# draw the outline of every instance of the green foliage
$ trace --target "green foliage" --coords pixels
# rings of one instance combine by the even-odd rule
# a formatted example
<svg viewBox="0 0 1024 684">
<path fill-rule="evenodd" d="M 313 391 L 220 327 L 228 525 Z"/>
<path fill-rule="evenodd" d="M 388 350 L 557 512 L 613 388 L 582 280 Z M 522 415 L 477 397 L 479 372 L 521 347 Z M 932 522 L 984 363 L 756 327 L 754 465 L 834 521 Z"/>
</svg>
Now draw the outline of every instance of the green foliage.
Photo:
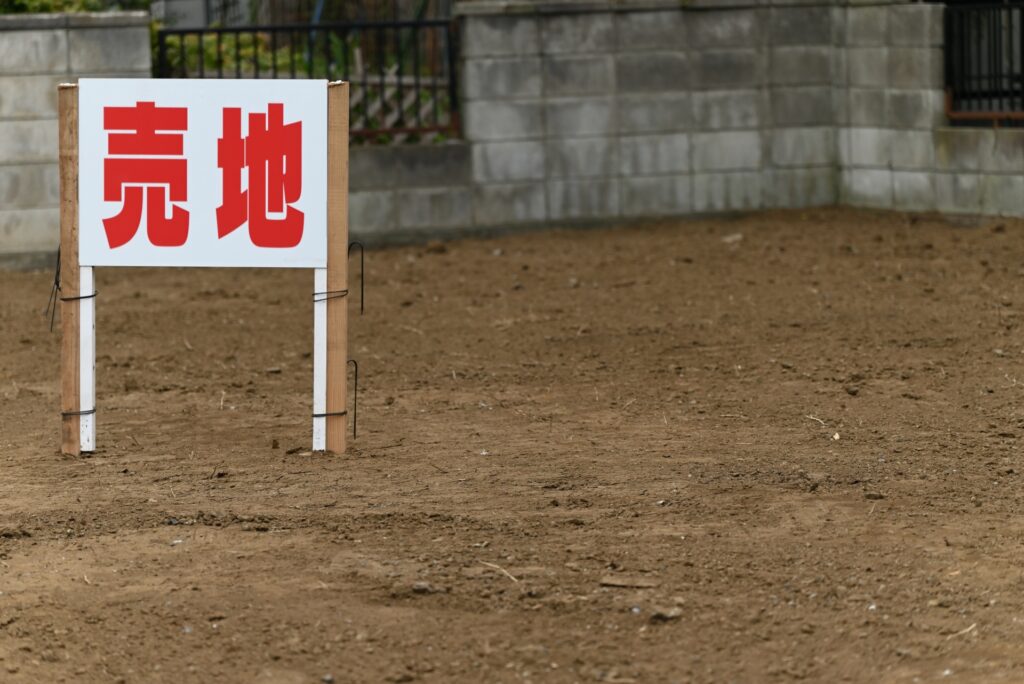
<svg viewBox="0 0 1024 684">
<path fill-rule="evenodd" d="M 204 34 L 201 41 L 198 34 L 170 35 L 166 38 L 162 63 L 157 34 L 160 26 L 154 24 L 153 63 L 156 71 L 163 63 L 168 77 L 197 77 L 201 73 L 207 76 L 217 74 L 219 69 L 226 77 L 237 75 L 249 78 L 255 77 L 257 68 L 261 76 L 267 76 L 276 68 L 281 77 L 289 77 L 293 71 L 298 78 L 340 78 L 346 66 L 354 64 L 354 50 L 358 48 L 358 42 L 350 47 L 335 35 L 316 31 L 279 35 L 276 43 L 271 34 L 256 32 L 225 33 L 219 39 L 215 33 Z"/>
<path fill-rule="evenodd" d="M 432 74 L 430 60 L 413 58 L 411 41 L 406 41 L 401 50 L 389 51 L 380 65 L 381 44 L 370 36 L 353 31 L 345 35 L 316 28 L 280 32 L 228 31 L 219 34 L 213 26 L 209 32 L 164 33 L 162 45 L 159 23 L 152 25 L 154 76 L 169 78 L 273 78 L 275 70 L 278 78 L 350 78 L 352 82 L 351 124 L 354 130 L 365 131 L 410 127 L 448 120 L 453 114 L 446 83 Z M 447 133 L 430 131 L 356 135 L 352 142 L 368 144 L 386 144 L 398 138 L 406 142 L 444 140 Z M 402 55 L 403 85 L 397 87 L 398 53 Z M 410 79 L 417 70 L 422 80 L 414 84 Z M 367 65 L 364 60 L 368 54 L 373 60 Z M 403 116 L 396 116 L 399 107 Z"/>
<path fill-rule="evenodd" d="M 0 0 L 0 14 L 41 13 L 70 12 L 90 12 L 114 10 L 124 10 L 149 9 L 152 0 Z"/>
</svg>

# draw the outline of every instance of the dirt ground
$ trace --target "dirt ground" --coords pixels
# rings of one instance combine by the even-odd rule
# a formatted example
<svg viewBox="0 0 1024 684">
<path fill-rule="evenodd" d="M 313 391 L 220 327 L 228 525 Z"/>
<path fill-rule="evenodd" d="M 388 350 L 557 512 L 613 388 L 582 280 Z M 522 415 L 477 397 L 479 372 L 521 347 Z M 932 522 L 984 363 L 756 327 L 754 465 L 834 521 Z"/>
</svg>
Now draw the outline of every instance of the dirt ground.
<svg viewBox="0 0 1024 684">
<path fill-rule="evenodd" d="M 308 271 L 102 270 L 98 272 L 99 449 L 90 459 L 59 456 L 58 336 L 42 316 L 51 274 L 0 273 L 0 682 L 789 682 L 1024 682 L 1024 410 L 1024 223 L 822 210 L 583 231 L 557 231 L 369 252 L 365 316 L 352 298 L 351 350 L 362 366 L 358 438 L 344 457 L 310 454 L 312 276 Z"/>
</svg>

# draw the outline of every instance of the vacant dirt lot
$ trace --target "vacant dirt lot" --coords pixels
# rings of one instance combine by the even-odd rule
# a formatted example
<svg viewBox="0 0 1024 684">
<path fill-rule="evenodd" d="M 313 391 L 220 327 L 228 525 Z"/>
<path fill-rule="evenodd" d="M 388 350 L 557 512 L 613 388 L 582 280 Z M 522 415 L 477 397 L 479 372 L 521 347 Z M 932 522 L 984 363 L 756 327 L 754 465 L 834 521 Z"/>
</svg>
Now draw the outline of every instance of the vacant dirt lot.
<svg viewBox="0 0 1024 684">
<path fill-rule="evenodd" d="M 99 452 L 79 460 L 59 456 L 58 337 L 42 314 L 51 274 L 0 273 L 0 682 L 786 682 L 1024 681 L 1024 410 L 1024 224 L 992 219 L 959 226 L 936 218 L 826 210 L 582 232 L 555 232 L 370 252 L 365 315 L 352 300 L 352 354 L 361 362 L 359 436 L 346 456 L 310 454 L 312 289 L 310 272 L 108 269 L 99 272 Z"/>
</svg>

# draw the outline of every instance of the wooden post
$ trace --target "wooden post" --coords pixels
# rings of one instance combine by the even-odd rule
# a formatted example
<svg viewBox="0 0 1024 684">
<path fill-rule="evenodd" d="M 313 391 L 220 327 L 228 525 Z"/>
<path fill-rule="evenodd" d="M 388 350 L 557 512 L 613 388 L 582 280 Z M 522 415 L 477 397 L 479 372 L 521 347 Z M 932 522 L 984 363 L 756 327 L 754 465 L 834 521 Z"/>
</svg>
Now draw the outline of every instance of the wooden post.
<svg viewBox="0 0 1024 684">
<path fill-rule="evenodd" d="M 348 286 L 348 202 L 349 84 L 345 82 L 333 82 L 328 85 L 328 131 L 327 288 L 330 293 L 346 290 Z M 348 297 L 338 297 L 327 300 L 327 347 L 326 450 L 341 454 L 345 452 L 348 420 L 346 415 L 333 415 L 347 410 L 347 321 Z"/>
<path fill-rule="evenodd" d="M 58 91 L 59 118 L 60 238 L 60 274 L 61 290 L 58 294 L 63 298 L 79 296 L 80 280 L 78 242 L 78 90 L 76 85 L 60 84 Z M 80 405 L 80 300 L 65 301 L 60 302 L 61 314 L 61 408 L 62 412 L 61 449 L 63 453 L 78 456 L 81 452 L 80 415 L 74 415 L 83 409 Z"/>
</svg>

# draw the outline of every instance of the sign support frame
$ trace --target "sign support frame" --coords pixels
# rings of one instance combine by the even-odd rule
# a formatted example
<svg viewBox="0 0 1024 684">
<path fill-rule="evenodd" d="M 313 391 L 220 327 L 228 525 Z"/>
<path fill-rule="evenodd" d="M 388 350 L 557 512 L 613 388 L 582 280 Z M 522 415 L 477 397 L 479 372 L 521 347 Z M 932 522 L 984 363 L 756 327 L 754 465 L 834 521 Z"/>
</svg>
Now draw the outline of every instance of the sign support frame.
<svg viewBox="0 0 1024 684">
<path fill-rule="evenodd" d="M 347 407 L 348 252 L 349 240 L 348 216 L 349 156 L 349 84 L 345 82 L 328 83 L 328 147 L 327 168 L 328 180 L 326 289 L 316 292 L 345 293 L 338 297 L 328 296 L 320 306 L 326 307 L 326 385 L 325 417 L 326 443 L 322 448 L 337 453 L 345 453 L 348 424 Z"/>
<path fill-rule="evenodd" d="M 347 82 L 327 83 L 328 164 L 327 169 L 327 268 L 314 268 L 313 450 L 345 453 L 348 424 L 347 413 L 348 189 L 349 87 Z M 77 84 L 59 84 L 58 89 L 60 208 L 60 251 L 61 365 L 61 452 L 74 457 L 96 449 L 95 336 L 95 288 L 93 267 L 79 265 L 79 90 Z"/>
<path fill-rule="evenodd" d="M 93 268 L 79 265 L 78 163 L 79 159 L 78 88 L 73 84 L 61 84 L 58 88 L 58 98 L 60 202 L 60 289 L 57 293 L 60 302 L 62 339 L 61 346 L 61 452 L 76 456 L 95 449 L 95 296 Z"/>
</svg>

